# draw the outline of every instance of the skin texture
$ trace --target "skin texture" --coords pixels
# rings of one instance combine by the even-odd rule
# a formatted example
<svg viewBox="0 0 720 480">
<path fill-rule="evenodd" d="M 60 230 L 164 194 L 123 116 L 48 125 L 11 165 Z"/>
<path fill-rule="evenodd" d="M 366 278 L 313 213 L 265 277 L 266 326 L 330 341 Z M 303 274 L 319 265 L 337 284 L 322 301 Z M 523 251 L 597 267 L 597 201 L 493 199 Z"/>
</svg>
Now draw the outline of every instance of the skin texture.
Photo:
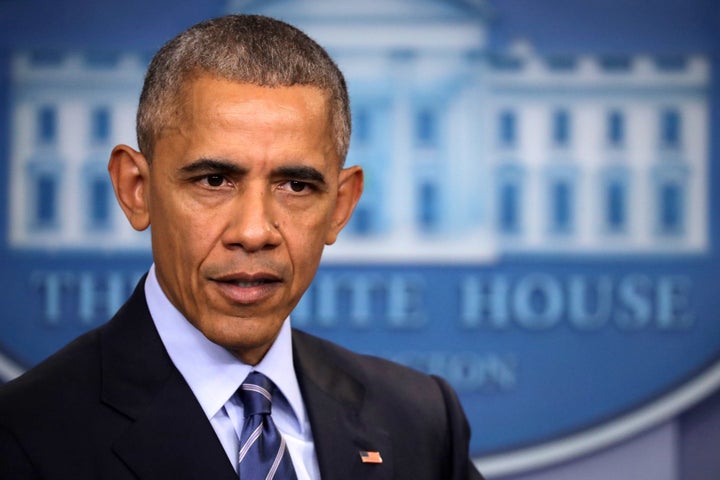
<svg viewBox="0 0 720 480">
<path fill-rule="evenodd" d="M 118 200 L 134 229 L 143 230 L 151 225 L 152 248 L 159 284 L 174 306 L 210 340 L 232 351 L 243 363 L 258 364 L 276 338 L 283 323 L 313 280 L 324 246 L 332 244 L 349 219 L 363 189 L 363 173 L 358 166 L 341 169 L 334 147 L 326 94 L 315 87 L 300 86 L 269 88 L 202 76 L 185 86 L 180 117 L 157 138 L 151 166 L 141 153 L 125 145 L 117 145 L 110 156 L 109 170 Z"/>
</svg>

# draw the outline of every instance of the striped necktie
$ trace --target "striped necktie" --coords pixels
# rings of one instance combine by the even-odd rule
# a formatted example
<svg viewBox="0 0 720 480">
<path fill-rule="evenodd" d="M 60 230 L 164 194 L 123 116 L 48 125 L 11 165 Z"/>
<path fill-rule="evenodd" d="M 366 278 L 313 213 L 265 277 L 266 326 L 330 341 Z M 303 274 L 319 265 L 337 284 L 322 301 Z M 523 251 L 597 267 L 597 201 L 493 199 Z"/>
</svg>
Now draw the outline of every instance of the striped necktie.
<svg viewBox="0 0 720 480">
<path fill-rule="evenodd" d="M 271 417 L 271 409 L 272 395 L 275 390 L 274 384 L 265 376 L 258 372 L 251 372 L 238 390 L 238 394 L 243 405 L 245 418 L 241 436 L 241 446 L 238 459 L 239 465 L 238 471 L 240 480 L 297 480 L 285 440 L 277 429 Z"/>
</svg>

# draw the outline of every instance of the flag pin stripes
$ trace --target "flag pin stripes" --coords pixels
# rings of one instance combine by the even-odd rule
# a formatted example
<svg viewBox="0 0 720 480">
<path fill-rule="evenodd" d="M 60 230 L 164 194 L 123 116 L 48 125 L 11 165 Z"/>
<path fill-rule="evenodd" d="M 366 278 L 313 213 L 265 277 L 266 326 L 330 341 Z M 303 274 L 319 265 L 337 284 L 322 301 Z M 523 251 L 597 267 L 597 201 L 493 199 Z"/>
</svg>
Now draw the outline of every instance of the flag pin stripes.
<svg viewBox="0 0 720 480">
<path fill-rule="evenodd" d="M 378 451 L 359 451 L 362 463 L 378 464 L 382 464 L 382 459 Z"/>
</svg>

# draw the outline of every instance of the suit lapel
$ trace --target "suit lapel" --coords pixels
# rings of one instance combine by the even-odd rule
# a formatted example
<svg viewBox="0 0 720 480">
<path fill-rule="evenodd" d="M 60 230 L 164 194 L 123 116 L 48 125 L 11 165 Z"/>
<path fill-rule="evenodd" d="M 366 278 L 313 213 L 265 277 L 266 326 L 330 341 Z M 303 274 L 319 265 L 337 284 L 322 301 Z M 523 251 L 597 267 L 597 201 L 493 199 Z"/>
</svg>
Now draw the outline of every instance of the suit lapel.
<svg viewBox="0 0 720 480">
<path fill-rule="evenodd" d="M 114 446 L 115 452 L 140 479 L 163 479 L 167 478 L 188 479 L 238 479 L 213 429 L 189 387 L 172 363 L 164 348 L 155 328 L 146 305 L 143 288 L 144 278 L 128 302 L 108 325 L 103 334 L 101 344 L 103 377 L 102 401 L 133 421 L 128 428 L 117 440 Z"/>
<path fill-rule="evenodd" d="M 189 389 L 182 379 L 171 378 L 167 381 L 143 414 L 118 441 L 115 446 L 115 451 L 141 479 L 238 479 L 215 433 L 193 395 L 188 393 Z"/>
<path fill-rule="evenodd" d="M 363 411 L 365 388 L 361 382 L 338 367 L 329 350 L 318 351 L 318 345 L 312 345 L 313 341 L 300 332 L 293 332 L 293 347 L 295 368 L 310 422 L 321 475 L 325 479 L 340 478 L 350 480 L 357 479 L 378 480 L 393 478 L 392 449 L 391 439 L 387 433 L 374 425 L 371 418 L 365 418 Z M 363 463 L 360 455 L 361 451 L 378 452 L 382 458 L 382 464 Z"/>
<path fill-rule="evenodd" d="M 215 433 L 190 389 L 167 355 L 147 309 L 143 290 L 144 278 L 128 302 L 104 329 L 101 340 L 102 370 L 102 401 L 132 421 L 130 425 L 114 444 L 114 451 L 139 479 L 238 479 Z M 375 426 L 364 410 L 365 387 L 362 381 L 336 364 L 334 351 L 301 333 L 293 332 L 293 347 L 295 367 L 311 425 L 321 476 L 325 479 L 341 478 L 345 480 L 388 480 L 393 477 L 392 444 L 388 433 Z M 362 463 L 360 451 L 379 452 L 383 460 L 382 464 Z"/>
</svg>

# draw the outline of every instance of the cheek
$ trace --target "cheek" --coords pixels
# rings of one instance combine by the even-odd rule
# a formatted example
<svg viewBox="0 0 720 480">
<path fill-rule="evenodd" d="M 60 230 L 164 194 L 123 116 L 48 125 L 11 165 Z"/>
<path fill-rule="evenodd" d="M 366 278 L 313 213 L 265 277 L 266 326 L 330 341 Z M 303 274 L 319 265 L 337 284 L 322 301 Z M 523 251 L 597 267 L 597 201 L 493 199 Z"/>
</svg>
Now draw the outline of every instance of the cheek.
<svg viewBox="0 0 720 480">
<path fill-rule="evenodd" d="M 332 220 L 332 213 L 326 205 L 319 205 L 314 208 L 306 209 L 298 211 L 285 210 L 284 219 L 280 222 L 279 226 L 288 244 L 304 244 L 306 248 L 311 248 L 317 244 L 324 244 L 324 239 Z"/>
<path fill-rule="evenodd" d="M 303 283 L 309 283 L 319 263 L 325 243 L 329 221 L 326 216 L 295 215 L 288 223 L 281 223 L 280 228 L 283 233 L 284 240 L 297 275 L 303 279 Z"/>
<path fill-rule="evenodd" d="M 156 207 L 151 211 L 151 225 L 155 254 L 164 256 L 167 262 L 173 265 L 176 271 L 192 269 L 206 257 L 217 235 L 211 228 L 218 223 L 205 212 L 200 212 L 188 207 L 188 203 L 171 196 L 166 196 L 167 201 L 159 201 L 155 203 Z"/>
</svg>

